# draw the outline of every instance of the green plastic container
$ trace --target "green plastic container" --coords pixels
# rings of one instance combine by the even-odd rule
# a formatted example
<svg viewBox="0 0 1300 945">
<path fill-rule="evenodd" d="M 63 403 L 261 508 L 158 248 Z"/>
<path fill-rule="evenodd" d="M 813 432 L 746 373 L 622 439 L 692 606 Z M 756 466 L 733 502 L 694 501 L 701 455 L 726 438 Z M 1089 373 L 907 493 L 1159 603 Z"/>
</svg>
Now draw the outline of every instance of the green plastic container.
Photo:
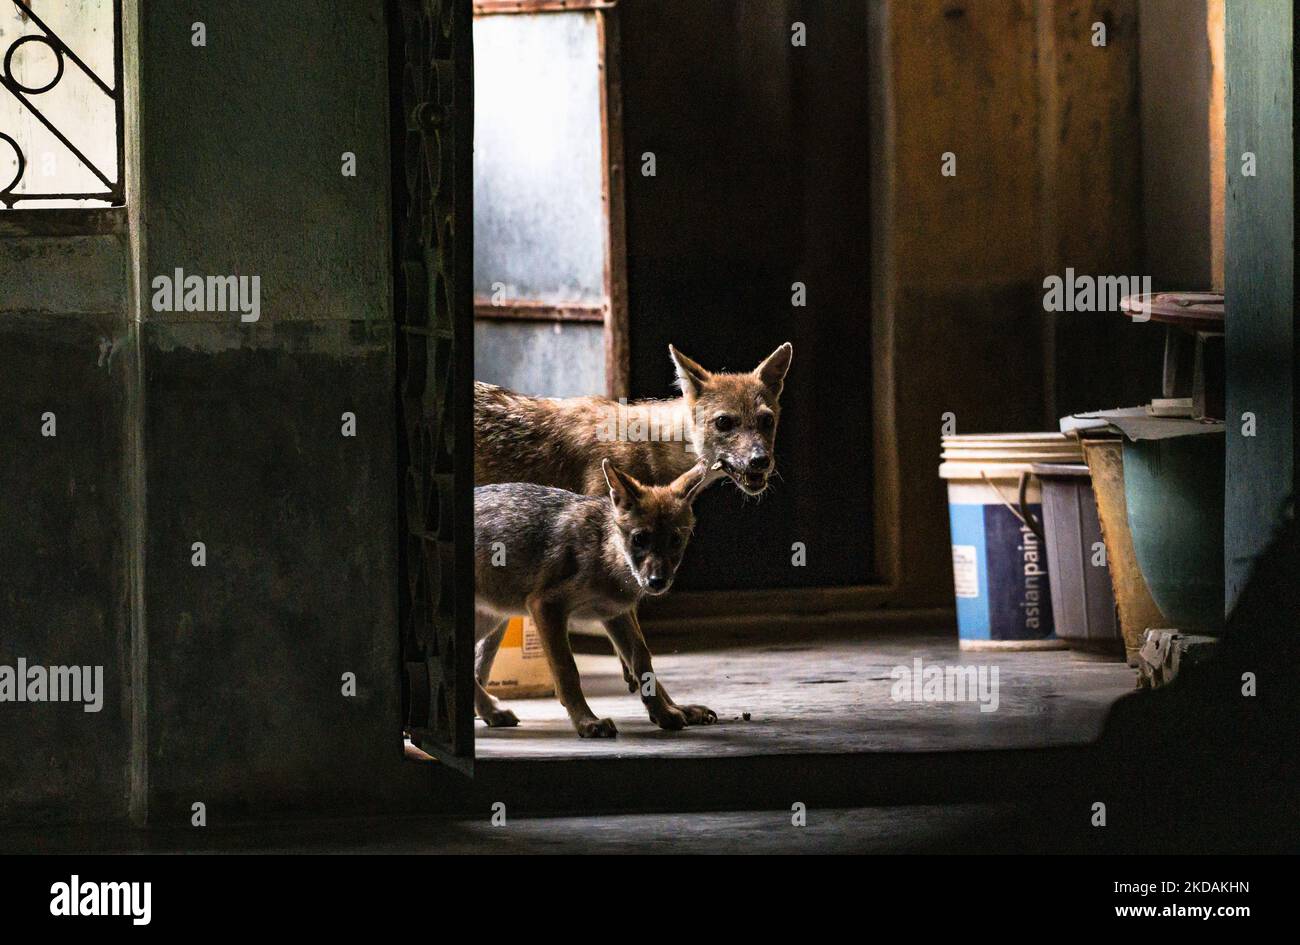
<svg viewBox="0 0 1300 945">
<path fill-rule="evenodd" d="M 1128 518 L 1136 558 L 1155 603 L 1174 629 L 1212 635 L 1221 634 L 1225 623 L 1224 562 L 1224 435 L 1221 431 L 1156 440 L 1124 441 L 1123 467 Z"/>
</svg>

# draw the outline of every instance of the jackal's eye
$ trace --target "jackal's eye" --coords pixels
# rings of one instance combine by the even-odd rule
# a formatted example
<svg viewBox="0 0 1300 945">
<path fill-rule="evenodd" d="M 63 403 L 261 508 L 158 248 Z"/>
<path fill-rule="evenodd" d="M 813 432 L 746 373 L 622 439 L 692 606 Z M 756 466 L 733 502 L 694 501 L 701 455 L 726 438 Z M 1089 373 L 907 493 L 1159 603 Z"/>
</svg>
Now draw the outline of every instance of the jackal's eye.
<svg viewBox="0 0 1300 945">
<path fill-rule="evenodd" d="M 644 551 L 650 548 L 652 535 L 648 530 L 644 530 L 633 531 L 630 537 L 632 546 L 636 549 Z"/>
<path fill-rule="evenodd" d="M 726 433 L 733 429 L 736 425 L 736 421 L 735 417 L 725 414 L 717 416 L 714 420 L 715 428 L 720 432 Z"/>
<path fill-rule="evenodd" d="M 757 423 L 758 429 L 762 432 L 769 432 L 774 428 L 775 422 L 774 414 L 765 412 L 759 414 L 757 418 Z"/>
<path fill-rule="evenodd" d="M 669 546 L 671 550 L 676 551 L 681 548 L 684 542 L 684 538 L 680 532 L 675 531 L 670 535 L 669 542 Z"/>
</svg>

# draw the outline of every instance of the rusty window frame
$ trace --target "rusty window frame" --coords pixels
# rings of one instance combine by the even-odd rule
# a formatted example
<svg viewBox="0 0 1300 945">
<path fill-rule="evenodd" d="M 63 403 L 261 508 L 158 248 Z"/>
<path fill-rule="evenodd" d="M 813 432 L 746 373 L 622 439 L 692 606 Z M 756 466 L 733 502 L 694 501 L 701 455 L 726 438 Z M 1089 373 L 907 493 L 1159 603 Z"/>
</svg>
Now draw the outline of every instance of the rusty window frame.
<svg viewBox="0 0 1300 945">
<path fill-rule="evenodd" d="M 473 6 L 474 17 L 520 14 L 591 12 L 595 14 L 598 50 L 597 68 L 602 74 L 600 93 L 601 157 L 602 172 L 601 199 L 607 238 L 602 285 L 604 301 L 598 304 L 553 304 L 531 299 L 511 298 L 496 302 L 481 296 L 474 299 L 474 319 L 522 321 L 601 323 L 604 328 L 606 394 L 613 398 L 628 397 L 629 362 L 623 144 L 622 137 L 622 101 L 616 0 L 477 0 Z"/>
</svg>

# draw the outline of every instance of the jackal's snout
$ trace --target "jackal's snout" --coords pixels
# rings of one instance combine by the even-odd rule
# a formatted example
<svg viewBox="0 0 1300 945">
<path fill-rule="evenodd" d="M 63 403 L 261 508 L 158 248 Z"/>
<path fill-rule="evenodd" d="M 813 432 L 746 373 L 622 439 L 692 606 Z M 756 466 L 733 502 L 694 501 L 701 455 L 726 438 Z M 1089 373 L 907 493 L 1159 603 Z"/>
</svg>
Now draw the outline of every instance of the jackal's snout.
<svg viewBox="0 0 1300 945">
<path fill-rule="evenodd" d="M 692 413 L 694 444 L 703 462 L 711 468 L 719 470 L 748 495 L 762 494 L 774 469 L 773 451 L 780 409 L 779 400 L 792 357 L 792 346 L 787 343 L 780 346 L 753 371 L 742 373 L 710 372 L 670 345 L 670 353 L 678 375 L 678 381 Z"/>
</svg>

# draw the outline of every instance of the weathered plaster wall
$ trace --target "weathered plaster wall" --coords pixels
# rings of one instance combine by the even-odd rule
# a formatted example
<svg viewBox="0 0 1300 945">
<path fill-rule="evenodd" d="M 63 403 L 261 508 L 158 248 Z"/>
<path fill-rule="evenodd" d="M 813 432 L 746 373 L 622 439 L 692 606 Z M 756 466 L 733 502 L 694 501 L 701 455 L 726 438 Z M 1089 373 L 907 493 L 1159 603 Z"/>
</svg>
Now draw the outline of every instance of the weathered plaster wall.
<svg viewBox="0 0 1300 945">
<path fill-rule="evenodd" d="M 121 237 L 107 235 L 65 238 L 7 237 L 0 241 L 0 532 L 0 664 L 16 667 L 19 657 L 38 665 L 103 666 L 103 709 L 88 714 L 79 703 L 0 703 L 0 822 L 122 818 L 127 804 L 126 758 L 129 752 L 129 634 L 125 551 L 126 513 L 121 501 L 126 473 L 124 441 L 128 261 Z M 41 436 L 42 414 L 55 414 L 57 436 Z"/>
<path fill-rule="evenodd" d="M 145 202 L 149 276 L 181 267 L 189 274 L 260 274 L 264 321 L 389 320 L 387 102 L 384 4 L 360 1 L 299 0 L 288 5 L 231 0 L 219 4 L 186 2 L 151 5 L 143 19 L 141 89 Z M 169 312 L 165 320 L 229 321 L 225 316 Z M 343 152 L 357 155 L 356 177 L 341 174 Z M 192 46 L 192 23 L 206 27 L 206 47 Z"/>
<path fill-rule="evenodd" d="M 382 323 L 294 321 L 245 326 L 154 322 L 145 326 L 148 508 L 146 595 L 149 667 L 148 736 L 150 823 L 187 822 L 192 802 L 205 802 L 212 822 L 247 813 L 294 807 L 348 806 L 377 789 L 383 768 L 400 755 L 392 444 L 391 331 Z M 357 437 L 342 437 L 340 417 L 346 411 L 357 415 Z M 192 566 L 192 542 L 206 545 L 206 566 Z M 342 696 L 343 673 L 356 674 L 356 697 Z"/>
<path fill-rule="evenodd" d="M 120 235 L 52 238 L 11 237 L 0 243 L 0 587 L 0 661 L 105 666 L 104 711 L 86 714 L 79 705 L 0 705 L 0 821 L 102 819 L 188 826 L 198 801 L 212 826 L 255 813 L 372 809 L 428 780 L 402 763 L 398 650 L 393 335 L 391 315 L 387 36 L 382 4 L 320 1 L 289 5 L 177 3 L 125 8 L 129 86 L 130 224 Z M 187 274 L 260 277 L 260 319 L 246 324 L 238 311 L 153 311 L 151 278 L 178 268 Z M 40 437 L 41 413 L 56 413 L 58 437 Z M 193 565 L 193 542 L 206 545 L 206 565 Z M 342 174 L 344 152 L 355 154 L 355 177 Z M 356 436 L 343 436 L 344 413 L 354 415 Z M 345 674 L 355 674 L 355 696 L 343 695 Z M 206 45 L 193 45 L 196 22 L 204 23 Z M 144 288 L 142 304 L 133 302 L 136 276 Z"/>
<path fill-rule="evenodd" d="M 210 824 L 258 810 L 355 806 L 378 794 L 401 755 L 396 617 L 393 355 L 390 307 L 386 33 L 382 3 L 309 1 L 292 4 L 241 3 L 152 5 L 142 23 L 141 130 L 146 286 L 159 273 L 260 276 L 261 320 L 241 324 L 239 312 L 145 312 L 143 336 L 147 505 L 146 562 L 148 820 L 155 824 L 188 824 L 193 802 L 205 803 Z M 192 566 L 192 542 L 206 543 L 206 567 Z M 341 174 L 343 152 L 356 154 L 356 177 Z M 355 413 L 357 436 L 342 436 L 343 412 Z M 343 673 L 356 674 L 357 696 L 342 696 Z M 196 20 L 206 27 L 206 47 L 191 45 Z"/>
</svg>

